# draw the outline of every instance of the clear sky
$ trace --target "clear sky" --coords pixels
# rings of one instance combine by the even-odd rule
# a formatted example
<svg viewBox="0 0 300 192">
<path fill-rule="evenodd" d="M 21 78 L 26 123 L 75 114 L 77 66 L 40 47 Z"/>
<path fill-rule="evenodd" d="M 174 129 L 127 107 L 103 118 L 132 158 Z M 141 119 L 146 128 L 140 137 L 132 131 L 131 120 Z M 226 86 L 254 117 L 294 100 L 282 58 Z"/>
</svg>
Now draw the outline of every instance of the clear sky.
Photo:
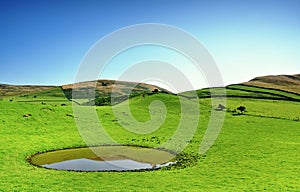
<svg viewBox="0 0 300 192">
<path fill-rule="evenodd" d="M 1 0 L 0 5 L 0 23 L 1 27 L 0 36 L 0 83 L 60 85 L 74 82 L 76 72 L 83 58 L 92 45 L 104 36 L 120 28 L 135 24 L 146 23 L 160 23 L 176 26 L 194 35 L 209 51 L 218 65 L 224 80 L 225 84 L 237 83 L 247 81 L 257 76 L 275 74 L 295 74 L 300 73 L 300 0 L 294 0 L 203 0 L 187 1 L 171 0 L 119 1 L 61 0 L 28 1 Z M 115 67 L 111 74 L 107 71 L 106 78 L 113 78 L 118 67 Z M 122 69 L 125 64 L 120 61 L 117 65 Z"/>
</svg>

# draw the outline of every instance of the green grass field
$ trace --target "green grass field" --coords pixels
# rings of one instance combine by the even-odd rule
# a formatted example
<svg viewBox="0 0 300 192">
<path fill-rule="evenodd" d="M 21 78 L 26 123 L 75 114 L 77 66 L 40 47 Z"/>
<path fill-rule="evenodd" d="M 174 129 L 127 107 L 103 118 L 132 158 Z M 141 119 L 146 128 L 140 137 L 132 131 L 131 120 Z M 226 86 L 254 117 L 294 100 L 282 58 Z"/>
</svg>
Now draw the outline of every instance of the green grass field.
<svg viewBox="0 0 300 192">
<path fill-rule="evenodd" d="M 213 146 L 203 155 L 197 156 L 200 144 L 209 120 L 210 112 L 218 106 L 210 106 L 211 98 L 200 98 L 200 123 L 194 136 L 184 151 L 185 154 L 198 157 L 196 164 L 188 165 L 184 168 L 180 167 L 167 170 L 162 170 L 139 172 L 79 172 L 51 170 L 33 166 L 27 162 L 27 158 L 35 153 L 58 149 L 85 146 L 75 124 L 72 108 L 72 102 L 67 100 L 59 87 L 42 92 L 27 94 L 27 96 L 4 97 L 0 101 L 0 132 L 1 136 L 0 145 L 0 191 L 265 191 L 300 191 L 300 120 L 300 102 L 288 100 L 286 93 L 281 93 L 284 100 L 272 99 L 281 96 L 268 93 L 265 89 L 256 94 L 253 90 L 241 90 L 227 89 L 233 97 L 227 97 L 227 107 L 232 110 L 242 105 L 248 110 L 245 114 L 236 114 L 221 111 L 218 113 L 225 113 L 225 120 L 221 132 Z M 134 117 L 143 123 L 151 118 L 148 108 L 151 101 L 160 100 L 165 103 L 168 110 L 166 120 L 160 128 L 152 133 L 141 135 L 124 130 L 119 124 L 121 120 L 114 117 L 111 106 L 95 107 L 99 118 L 105 127 L 106 132 L 120 144 L 156 147 L 168 140 L 174 133 L 180 120 L 180 109 L 177 96 L 165 94 L 156 94 L 143 98 L 135 97 L 130 100 L 130 108 Z M 204 94 L 205 91 L 198 91 L 198 95 Z M 31 113 L 29 118 L 22 115 Z M 123 102 L 116 107 L 122 108 Z M 274 94 L 274 89 L 269 91 Z M 297 97 L 297 94 L 290 97 Z M 106 144 L 101 142 L 96 144 Z"/>
</svg>

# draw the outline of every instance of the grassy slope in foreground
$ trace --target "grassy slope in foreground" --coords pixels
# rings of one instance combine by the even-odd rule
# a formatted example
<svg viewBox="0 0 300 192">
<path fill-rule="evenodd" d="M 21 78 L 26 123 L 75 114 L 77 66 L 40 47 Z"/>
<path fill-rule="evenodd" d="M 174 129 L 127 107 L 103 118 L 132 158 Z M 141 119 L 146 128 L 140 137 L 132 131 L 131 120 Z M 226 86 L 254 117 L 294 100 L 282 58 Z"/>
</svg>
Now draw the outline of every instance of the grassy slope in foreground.
<svg viewBox="0 0 300 192">
<path fill-rule="evenodd" d="M 1 136 L 0 145 L 0 157 L 1 161 L 0 168 L 0 191 L 149 191 L 260 191 L 264 190 L 277 191 L 300 191 L 299 180 L 300 176 L 299 165 L 300 157 L 299 153 L 300 149 L 300 122 L 291 120 L 270 118 L 271 116 L 280 117 L 286 117 L 290 114 L 296 116 L 299 112 L 300 105 L 298 102 L 249 99 L 228 98 L 228 107 L 234 108 L 240 105 L 246 105 L 250 115 L 233 116 L 227 112 L 223 128 L 216 142 L 211 149 L 207 152 L 205 157 L 200 158 L 196 166 L 186 168 L 165 171 L 161 170 L 149 172 L 124 172 L 120 173 L 98 172 L 86 173 L 50 170 L 34 167 L 26 162 L 26 158 L 35 153 L 53 149 L 81 146 L 85 145 L 76 128 L 73 117 L 66 114 L 72 114 L 72 104 L 63 97 L 59 98 L 55 97 L 52 101 L 45 104 L 38 102 L 10 102 L 6 99 L 0 101 L 1 118 L 0 131 Z M 178 101 L 176 96 L 161 94 L 146 97 L 144 101 L 137 97 L 130 100 L 133 115 L 143 121 L 149 120 L 148 105 L 152 100 L 160 99 L 168 106 L 168 119 L 162 127 L 151 134 L 141 135 L 131 133 L 121 128 L 115 118 L 110 106 L 96 107 L 100 118 L 109 134 L 121 143 L 148 146 L 156 146 L 170 137 L 180 119 L 179 108 L 175 105 Z M 210 115 L 210 99 L 200 99 L 201 109 L 200 124 L 194 137 L 184 152 L 196 155 Z M 32 113 L 31 117 L 25 118 L 21 116 L 26 113 Z M 288 115 L 284 110 L 289 109 Z"/>
</svg>

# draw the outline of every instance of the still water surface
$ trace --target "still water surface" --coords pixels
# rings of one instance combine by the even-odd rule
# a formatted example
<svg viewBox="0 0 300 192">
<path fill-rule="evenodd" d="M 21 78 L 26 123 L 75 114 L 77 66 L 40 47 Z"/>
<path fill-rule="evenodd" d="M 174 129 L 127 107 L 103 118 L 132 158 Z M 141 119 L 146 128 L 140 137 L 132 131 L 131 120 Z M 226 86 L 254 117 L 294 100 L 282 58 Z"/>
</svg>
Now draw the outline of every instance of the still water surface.
<svg viewBox="0 0 300 192">
<path fill-rule="evenodd" d="M 119 146 L 98 146 L 98 147 L 67 149 L 54 151 L 38 154 L 30 158 L 30 163 L 38 166 L 53 169 L 63 170 L 82 171 L 122 171 L 133 170 L 156 169 L 173 164 L 174 162 L 175 155 L 165 151 L 155 149 L 139 147 Z"/>
</svg>

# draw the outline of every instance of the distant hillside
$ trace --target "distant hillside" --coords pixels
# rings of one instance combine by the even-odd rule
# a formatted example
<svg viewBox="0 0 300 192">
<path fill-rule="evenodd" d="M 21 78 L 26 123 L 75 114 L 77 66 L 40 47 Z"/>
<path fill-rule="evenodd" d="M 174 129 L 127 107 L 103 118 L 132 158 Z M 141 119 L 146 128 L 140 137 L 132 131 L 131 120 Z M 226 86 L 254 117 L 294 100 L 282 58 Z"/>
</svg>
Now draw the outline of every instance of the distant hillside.
<svg viewBox="0 0 300 192">
<path fill-rule="evenodd" d="M 72 90 L 75 85 L 77 92 L 77 98 L 89 99 L 92 94 L 92 91 L 94 91 L 94 86 L 96 82 L 96 97 L 110 96 L 114 88 L 114 96 L 121 96 L 125 94 L 140 94 L 146 92 L 159 92 L 172 93 L 167 90 L 157 86 L 144 83 L 127 82 L 123 81 L 107 80 L 98 80 L 94 81 L 83 82 L 75 84 L 70 84 L 59 86 L 47 86 L 25 85 L 16 85 L 0 84 L 0 97 L 24 96 L 25 95 L 37 93 L 53 89 L 54 88 L 61 88 L 65 95 L 68 99 L 72 99 Z M 118 85 L 116 88 L 116 84 Z"/>
<path fill-rule="evenodd" d="M 282 90 L 296 93 L 300 94 L 300 74 L 295 74 L 297 75 L 281 75 L 273 76 L 275 75 L 257 77 L 253 79 L 248 82 L 243 83 L 241 83 L 245 85 L 256 86 L 265 88 L 269 88 Z"/>
<path fill-rule="evenodd" d="M 93 93 L 95 84 L 96 84 L 96 92 L 95 90 L 96 97 L 110 96 L 113 90 L 113 95 L 116 96 L 121 96 L 127 94 L 140 94 L 146 92 L 159 92 L 172 93 L 167 90 L 157 86 L 144 83 L 139 83 L 123 81 L 107 80 L 98 80 L 96 81 L 91 81 L 74 84 L 63 85 L 62 88 L 67 98 L 71 99 L 72 97 L 72 91 L 75 86 L 76 90 L 76 95 L 77 99 L 81 98 L 85 99 L 88 98 L 92 98 Z"/>
<path fill-rule="evenodd" d="M 226 86 L 224 91 L 224 87 L 207 88 L 196 90 L 198 98 L 212 98 L 210 97 L 219 98 L 239 98 L 260 99 L 283 100 L 300 102 L 300 74 L 297 75 L 291 75 L 269 76 L 259 77 L 255 78 L 248 82 L 238 84 L 234 84 Z M 185 92 L 179 94 L 185 96 L 189 95 L 189 92 Z"/>
<path fill-rule="evenodd" d="M 34 93 L 35 92 L 39 92 L 51 89 L 56 87 L 58 86 L 43 86 L 25 85 L 16 85 L 0 84 L 0 97 L 18 96 L 28 94 Z"/>
</svg>

